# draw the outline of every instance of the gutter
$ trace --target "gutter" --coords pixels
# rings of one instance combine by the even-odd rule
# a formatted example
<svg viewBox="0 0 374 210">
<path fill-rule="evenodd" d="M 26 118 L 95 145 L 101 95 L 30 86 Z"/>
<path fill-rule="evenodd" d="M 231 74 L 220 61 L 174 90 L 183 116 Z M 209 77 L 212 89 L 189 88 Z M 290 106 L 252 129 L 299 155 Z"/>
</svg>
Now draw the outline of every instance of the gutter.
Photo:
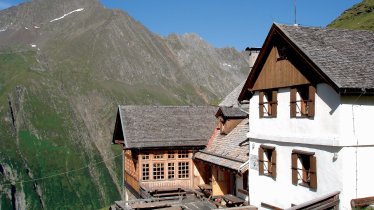
<svg viewBox="0 0 374 210">
<path fill-rule="evenodd" d="M 218 154 L 213 153 L 204 151 L 199 151 L 199 152 L 210 155 L 226 159 L 237 162 L 243 162 L 243 161 L 237 158 L 234 158 L 225 156 Z"/>
<path fill-rule="evenodd" d="M 239 173 L 242 173 L 243 168 L 247 166 L 249 164 L 250 160 L 248 160 L 240 166 L 238 170 Z"/>
</svg>

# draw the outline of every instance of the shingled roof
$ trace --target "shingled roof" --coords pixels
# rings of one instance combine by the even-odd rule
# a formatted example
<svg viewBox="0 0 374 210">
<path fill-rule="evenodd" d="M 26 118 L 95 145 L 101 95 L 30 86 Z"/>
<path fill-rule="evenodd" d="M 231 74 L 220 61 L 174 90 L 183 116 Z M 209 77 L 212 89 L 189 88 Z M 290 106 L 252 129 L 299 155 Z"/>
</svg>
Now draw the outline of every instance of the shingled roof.
<svg viewBox="0 0 374 210">
<path fill-rule="evenodd" d="M 221 107 L 238 107 L 238 97 L 241 91 L 242 90 L 245 83 L 245 81 L 243 81 L 230 93 L 223 99 L 219 105 Z"/>
<path fill-rule="evenodd" d="M 367 88 L 374 89 L 374 32 L 371 31 L 359 30 L 332 29 L 295 26 L 276 24 L 279 29 L 305 54 L 324 72 L 339 88 Z"/>
<path fill-rule="evenodd" d="M 214 115 L 218 107 L 208 106 L 119 106 L 117 115 L 116 126 L 120 128 L 115 130 L 113 137 L 118 137 L 118 134 L 122 134 L 126 148 L 158 148 L 182 146 L 205 146 L 209 137 L 216 125 L 216 120 Z"/>
<path fill-rule="evenodd" d="M 215 117 L 221 116 L 225 118 L 232 118 L 230 119 L 237 118 L 244 118 L 248 116 L 248 114 L 241 109 L 237 107 L 220 107 L 217 112 L 215 116 L 217 116 Z"/>
<path fill-rule="evenodd" d="M 288 44 L 288 49 L 299 55 L 301 60 L 310 65 L 312 71 L 307 73 L 315 76 L 333 87 L 339 94 L 374 94 L 374 32 L 370 31 L 362 30 L 330 29 L 313 27 L 293 26 L 274 23 L 271 28 L 256 62 L 239 96 L 239 102 L 251 96 L 250 90 L 267 55 L 270 51 L 272 44 L 281 40 Z"/>
<path fill-rule="evenodd" d="M 249 124 L 248 118 L 246 118 L 233 129 L 229 134 L 225 135 L 221 135 L 219 134 L 213 139 L 211 144 L 207 146 L 207 148 L 196 153 L 195 154 L 194 158 L 198 159 L 218 165 L 224 167 L 238 171 L 242 165 L 248 161 L 249 142 L 246 135 L 249 130 L 248 122 Z"/>
</svg>

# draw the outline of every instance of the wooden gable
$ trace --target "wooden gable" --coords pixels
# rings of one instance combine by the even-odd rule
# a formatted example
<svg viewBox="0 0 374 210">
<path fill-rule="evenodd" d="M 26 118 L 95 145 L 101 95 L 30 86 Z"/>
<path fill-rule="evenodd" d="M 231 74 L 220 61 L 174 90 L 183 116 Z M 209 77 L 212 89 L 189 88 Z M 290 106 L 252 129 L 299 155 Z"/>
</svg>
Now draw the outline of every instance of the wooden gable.
<svg viewBox="0 0 374 210">
<path fill-rule="evenodd" d="M 323 82 L 330 84 L 330 86 L 335 87 L 331 81 L 305 53 L 274 23 L 266 39 L 259 55 L 248 77 L 238 98 L 239 101 L 247 100 L 251 98 L 254 92 L 260 90 L 274 89 L 311 84 L 317 84 Z"/>
<path fill-rule="evenodd" d="M 258 90 L 279 88 L 300 85 L 307 84 L 311 83 L 300 71 L 292 61 L 290 58 L 295 56 L 289 54 L 293 52 L 287 52 L 287 55 L 281 55 L 279 47 L 273 45 L 263 65 L 257 78 L 254 83 L 252 90 L 254 91 Z"/>
</svg>

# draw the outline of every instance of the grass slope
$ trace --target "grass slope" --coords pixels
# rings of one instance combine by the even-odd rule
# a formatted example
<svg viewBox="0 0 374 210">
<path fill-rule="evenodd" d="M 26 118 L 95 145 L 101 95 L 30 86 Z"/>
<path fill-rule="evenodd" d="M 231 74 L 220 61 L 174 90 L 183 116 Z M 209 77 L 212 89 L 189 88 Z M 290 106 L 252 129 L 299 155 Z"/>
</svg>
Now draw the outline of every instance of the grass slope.
<svg viewBox="0 0 374 210">
<path fill-rule="evenodd" d="M 104 161 L 93 145 L 89 146 L 76 139 L 83 126 L 75 116 L 67 100 L 53 87 L 58 87 L 57 83 L 46 74 L 31 70 L 31 67 L 36 65 L 36 53 L 32 51 L 25 51 L 16 53 L 12 52 L 0 54 L 0 69 L 2 73 L 0 77 L 0 114 L 1 118 L 0 125 L 1 139 L 0 160 L 3 170 L 2 175 L 9 173 L 13 175 L 0 176 L 1 209 L 8 209 L 12 206 L 11 189 L 13 184 L 18 198 L 24 196 L 25 204 L 20 209 L 81 209 L 96 209 L 101 206 L 109 205 L 115 200 L 121 198 L 105 164 L 98 164 L 91 167 L 85 167 L 90 163 Z M 10 114 L 9 107 L 4 105 L 8 104 L 8 100 L 12 101 L 12 105 L 15 117 L 16 130 L 13 126 L 12 118 Z M 50 176 L 50 178 L 28 182 L 20 182 L 37 178 Z M 3 171 L 6 165 L 10 166 L 11 171 Z M 114 148 L 116 154 L 121 154 L 118 149 Z M 80 169 L 69 173 L 62 172 Z"/>
<path fill-rule="evenodd" d="M 364 0 L 360 3 L 355 5 L 351 8 L 347 10 L 335 20 L 330 24 L 329 23 L 328 27 L 333 28 L 357 29 L 372 30 L 374 30 L 374 0 Z"/>
</svg>

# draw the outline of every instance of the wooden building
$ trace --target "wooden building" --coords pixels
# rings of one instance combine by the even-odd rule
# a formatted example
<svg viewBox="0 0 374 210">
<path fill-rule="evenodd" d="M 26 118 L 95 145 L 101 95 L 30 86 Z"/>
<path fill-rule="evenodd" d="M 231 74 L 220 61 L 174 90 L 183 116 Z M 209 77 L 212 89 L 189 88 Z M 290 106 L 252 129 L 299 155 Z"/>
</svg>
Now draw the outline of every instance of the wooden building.
<svg viewBox="0 0 374 210">
<path fill-rule="evenodd" d="M 239 97 L 239 101 L 249 103 L 249 130 L 250 154 L 249 185 L 250 203 L 263 209 L 288 208 L 294 205 L 305 206 L 315 202 L 333 195 L 332 204 L 337 208 L 350 209 L 350 202 L 352 198 L 373 196 L 372 179 L 371 157 L 374 153 L 374 141 L 372 137 L 372 118 L 374 114 L 374 32 L 357 30 L 330 29 L 274 24 L 271 28 L 259 55 Z M 326 202 L 317 207 L 324 210 Z M 310 200 L 314 202 L 303 203 Z"/>
<path fill-rule="evenodd" d="M 127 190 L 137 197 L 146 197 L 152 192 L 159 190 L 176 189 L 181 188 L 186 189 L 197 188 L 194 173 L 195 166 L 192 160 L 192 156 L 194 152 L 205 147 L 210 134 L 217 124 L 214 115 L 217 108 L 209 106 L 119 106 L 118 109 L 113 138 L 113 143 L 123 144 L 123 180 Z"/>
<path fill-rule="evenodd" d="M 217 127 L 208 143 L 206 148 L 195 153 L 194 160 L 201 177 L 200 185 L 211 187 L 211 196 L 217 196 L 231 194 L 248 201 L 248 162 L 249 158 L 248 153 L 248 141 L 246 134 L 248 131 L 248 114 L 240 109 L 237 105 L 237 98 L 242 88 L 244 83 L 242 83 L 222 101 L 218 110 L 215 115 L 218 121 Z"/>
</svg>

